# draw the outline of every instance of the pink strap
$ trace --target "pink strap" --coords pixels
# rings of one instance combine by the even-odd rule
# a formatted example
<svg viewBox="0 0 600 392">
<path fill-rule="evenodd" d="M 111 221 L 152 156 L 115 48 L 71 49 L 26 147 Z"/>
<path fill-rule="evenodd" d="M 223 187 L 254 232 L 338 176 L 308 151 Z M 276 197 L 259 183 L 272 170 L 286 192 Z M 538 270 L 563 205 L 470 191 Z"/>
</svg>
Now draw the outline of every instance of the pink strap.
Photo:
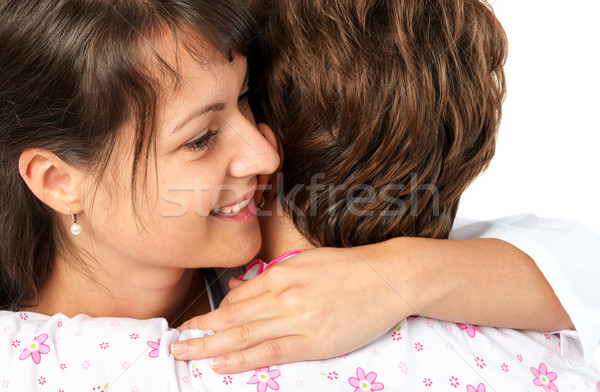
<svg viewBox="0 0 600 392">
<path fill-rule="evenodd" d="M 263 261 L 257 258 L 245 266 L 245 272 L 238 277 L 239 279 L 243 279 L 250 269 L 257 265 L 258 265 L 257 275 L 259 275 L 276 264 L 280 262 L 297 254 L 301 253 L 305 251 L 305 249 L 300 250 L 295 250 L 289 251 L 278 257 L 273 260 L 267 264 Z"/>
</svg>

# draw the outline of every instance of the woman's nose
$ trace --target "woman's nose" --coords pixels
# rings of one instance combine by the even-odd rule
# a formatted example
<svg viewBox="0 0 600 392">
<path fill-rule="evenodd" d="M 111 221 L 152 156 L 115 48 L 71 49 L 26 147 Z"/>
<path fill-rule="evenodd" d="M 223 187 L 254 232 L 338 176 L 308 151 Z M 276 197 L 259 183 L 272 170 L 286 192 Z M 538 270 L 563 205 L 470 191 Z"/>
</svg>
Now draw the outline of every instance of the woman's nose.
<svg viewBox="0 0 600 392">
<path fill-rule="evenodd" d="M 240 139 L 235 144 L 239 146 L 233 153 L 231 162 L 229 166 L 229 175 L 239 178 L 261 174 L 270 174 L 276 171 L 279 166 L 280 160 L 276 147 L 271 143 L 267 139 L 258 129 L 254 122 L 244 117 L 235 129 L 236 137 Z"/>
</svg>

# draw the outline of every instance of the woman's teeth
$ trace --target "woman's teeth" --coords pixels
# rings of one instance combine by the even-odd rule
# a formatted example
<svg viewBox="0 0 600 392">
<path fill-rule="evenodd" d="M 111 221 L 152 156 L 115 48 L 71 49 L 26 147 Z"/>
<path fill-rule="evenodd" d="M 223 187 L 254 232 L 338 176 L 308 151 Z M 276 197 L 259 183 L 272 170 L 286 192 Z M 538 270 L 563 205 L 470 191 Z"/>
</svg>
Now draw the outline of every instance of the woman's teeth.
<svg viewBox="0 0 600 392">
<path fill-rule="evenodd" d="M 223 207 L 219 209 L 214 209 L 213 212 L 217 214 L 228 214 L 237 213 L 241 210 L 245 208 L 250 202 L 251 198 L 248 199 L 243 201 L 237 204 L 230 206 L 227 207 Z"/>
</svg>

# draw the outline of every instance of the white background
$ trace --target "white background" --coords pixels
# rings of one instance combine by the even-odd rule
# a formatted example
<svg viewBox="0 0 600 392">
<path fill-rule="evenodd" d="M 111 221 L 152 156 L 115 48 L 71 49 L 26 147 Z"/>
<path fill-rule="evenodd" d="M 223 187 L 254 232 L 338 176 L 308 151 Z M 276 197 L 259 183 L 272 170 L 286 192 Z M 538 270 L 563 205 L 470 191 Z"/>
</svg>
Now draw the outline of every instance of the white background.
<svg viewBox="0 0 600 392">
<path fill-rule="evenodd" d="M 507 98 L 503 107 L 504 112 L 498 140 L 496 156 L 487 171 L 473 183 L 463 196 L 458 214 L 463 217 L 485 219 L 531 212 L 541 217 L 574 219 L 600 234 L 600 0 L 521 0 L 495 0 L 493 7 L 508 36 L 509 52 L 505 70 L 507 77 Z"/>
</svg>

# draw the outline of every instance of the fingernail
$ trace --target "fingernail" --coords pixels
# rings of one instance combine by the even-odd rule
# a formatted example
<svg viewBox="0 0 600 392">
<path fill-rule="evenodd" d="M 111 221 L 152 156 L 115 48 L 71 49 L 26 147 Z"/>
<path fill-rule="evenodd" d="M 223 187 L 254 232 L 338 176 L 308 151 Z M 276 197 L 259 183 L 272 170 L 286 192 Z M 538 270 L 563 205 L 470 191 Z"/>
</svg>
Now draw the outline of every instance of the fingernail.
<svg viewBox="0 0 600 392">
<path fill-rule="evenodd" d="M 222 359 L 212 358 L 211 361 L 210 365 L 213 370 L 218 370 L 224 368 L 226 364 L 226 361 Z"/>
<path fill-rule="evenodd" d="M 178 356 L 183 354 L 187 352 L 188 348 L 188 343 L 184 341 L 180 342 L 175 342 L 171 344 L 170 349 L 171 352 L 174 356 Z"/>
</svg>

